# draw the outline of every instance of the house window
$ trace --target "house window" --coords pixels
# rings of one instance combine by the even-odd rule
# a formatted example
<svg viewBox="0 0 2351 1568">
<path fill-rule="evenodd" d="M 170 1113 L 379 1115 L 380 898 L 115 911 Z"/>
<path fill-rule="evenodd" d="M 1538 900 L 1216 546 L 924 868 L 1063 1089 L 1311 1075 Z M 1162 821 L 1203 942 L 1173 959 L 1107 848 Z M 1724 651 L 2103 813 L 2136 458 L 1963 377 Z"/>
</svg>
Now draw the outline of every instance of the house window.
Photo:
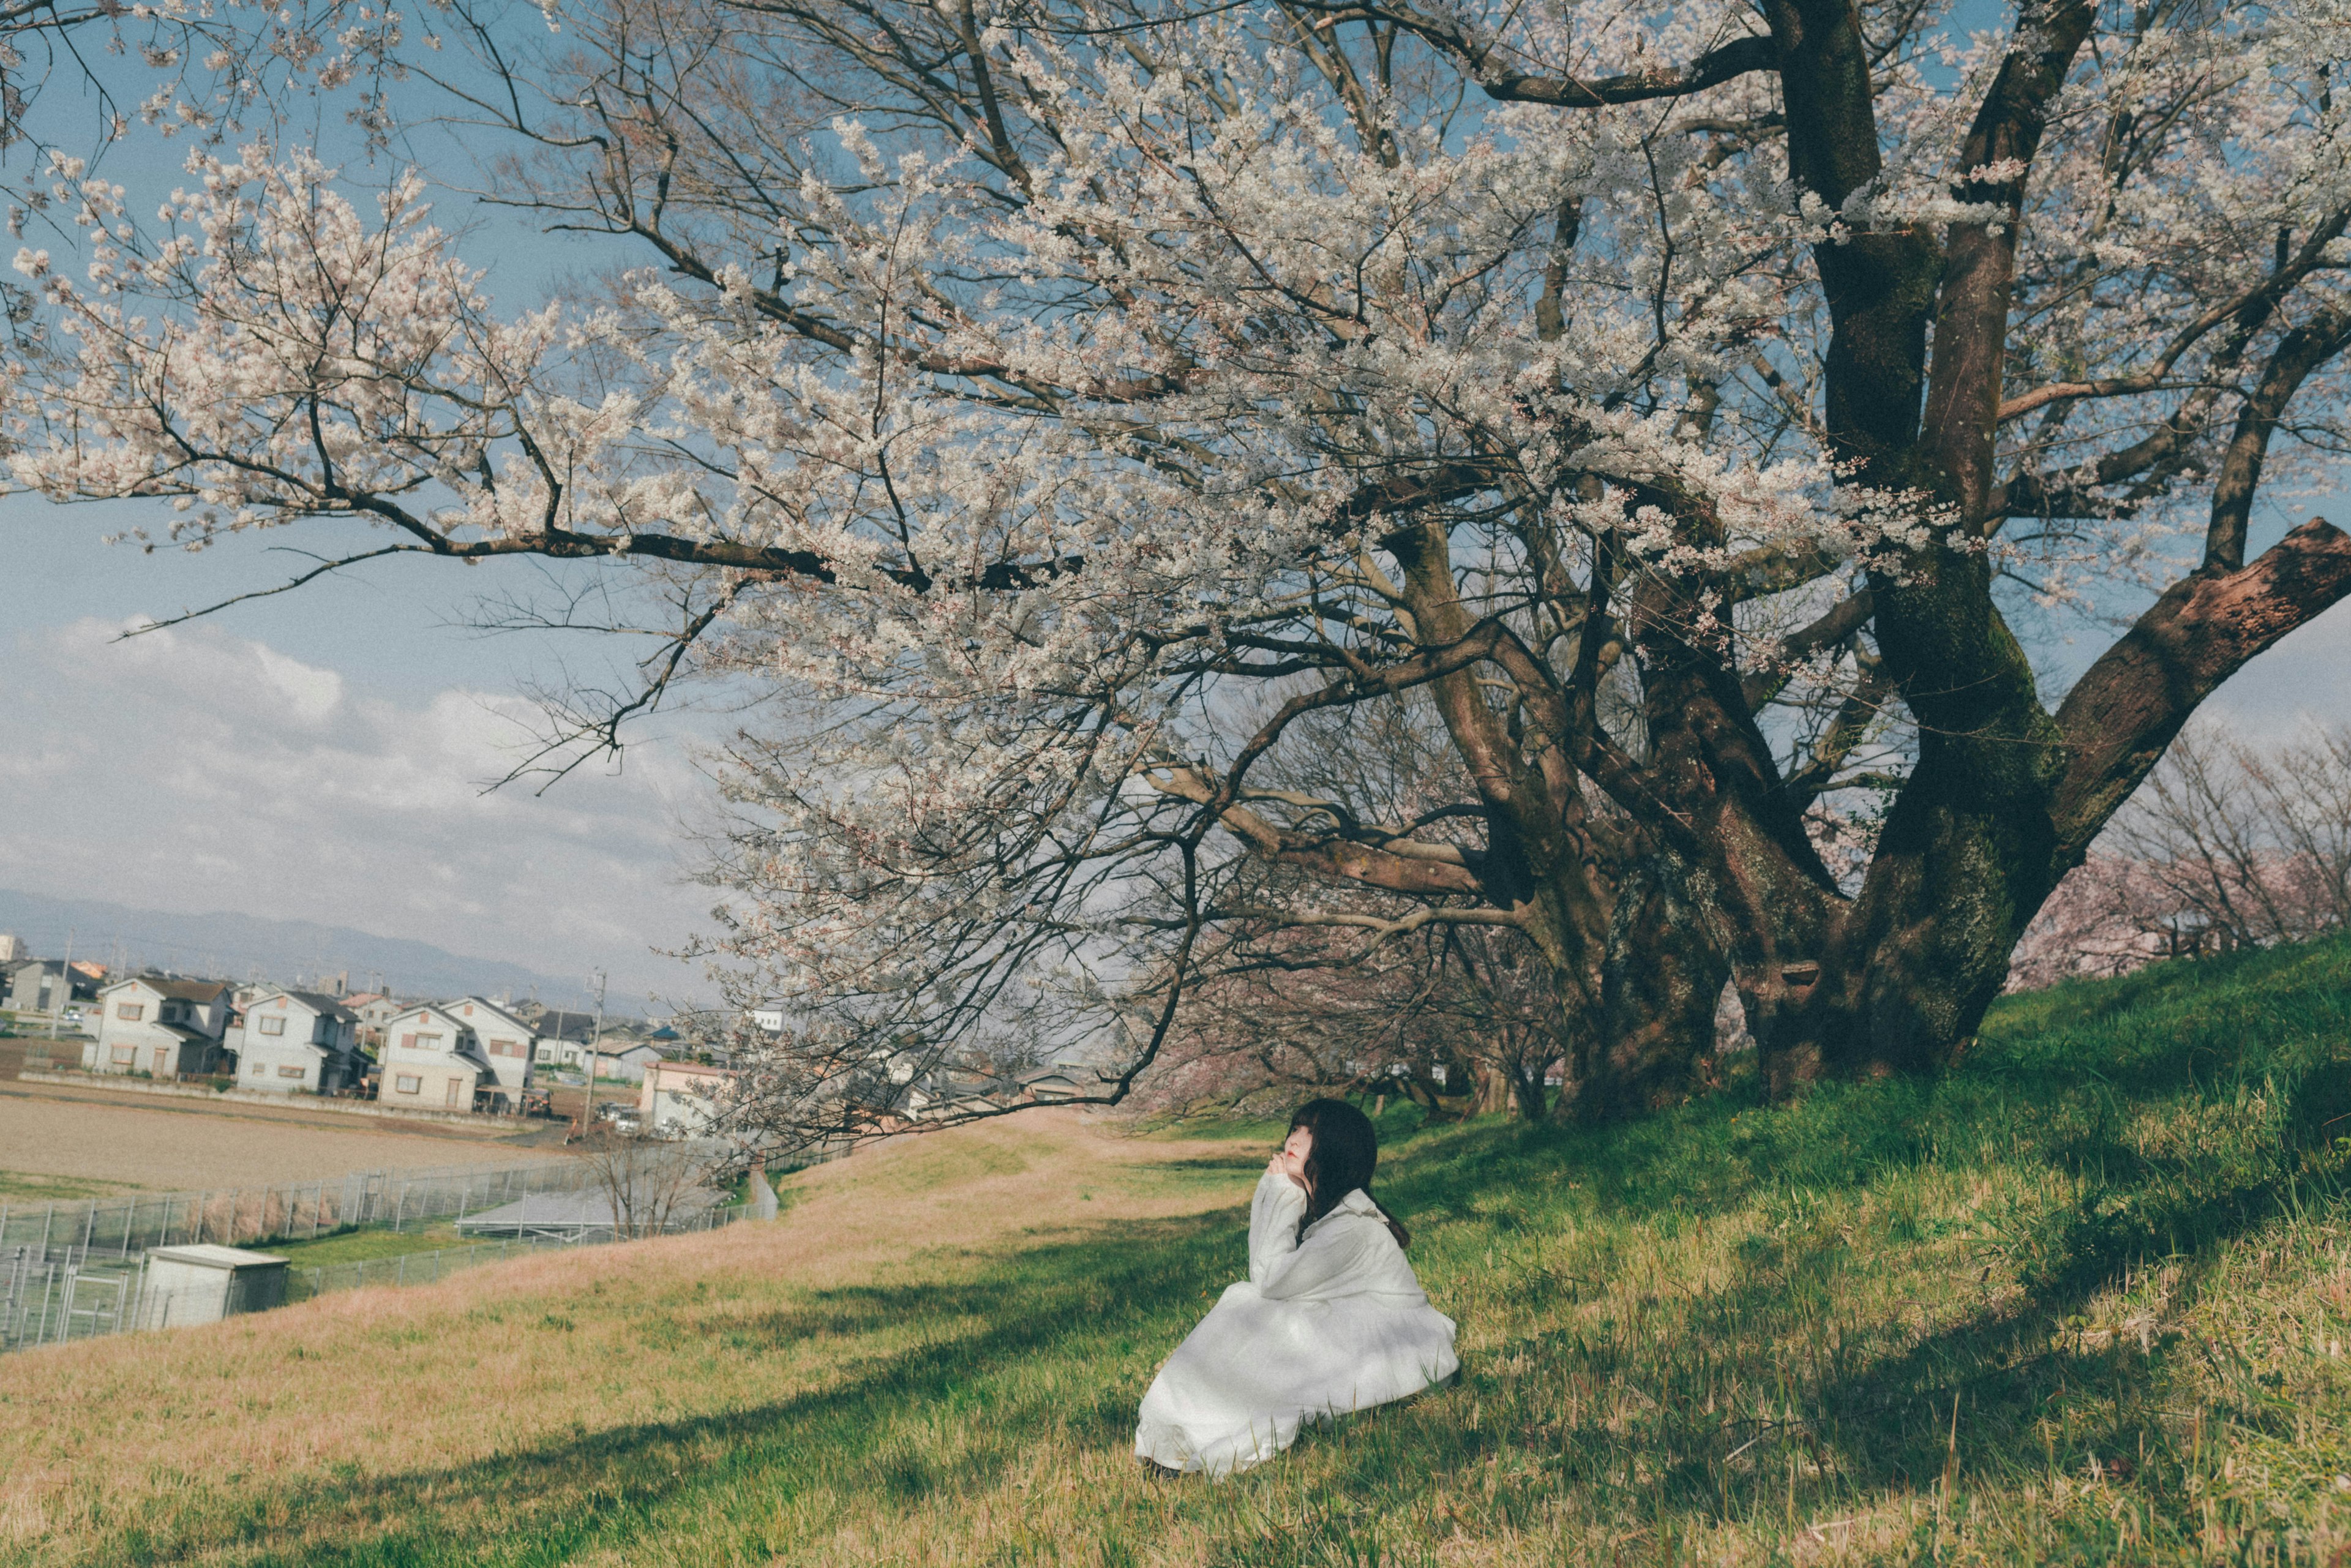
<svg viewBox="0 0 2351 1568">
<path fill-rule="evenodd" d="M 140 1021 L 143 1017 L 143 1004 L 132 1003 L 124 1003 L 117 1005 L 116 1015 L 119 1019 L 125 1021 Z"/>
<path fill-rule="evenodd" d="M 129 1046 L 117 1046 L 112 1049 L 112 1061 L 117 1064 L 128 1066 L 135 1063 L 135 1048 Z"/>
<path fill-rule="evenodd" d="M 464 1080 L 452 1078 L 446 1082 L 445 1103 L 452 1108 L 460 1107 L 460 1098 L 464 1086 Z"/>
<path fill-rule="evenodd" d="M 277 1070 L 277 1076 L 282 1079 L 300 1080 L 306 1077 L 307 1068 L 300 1065 L 279 1065 Z"/>
<path fill-rule="evenodd" d="M 520 1057 L 525 1054 L 525 1049 L 521 1041 L 510 1040 L 493 1040 L 489 1044 L 490 1054 Z"/>
<path fill-rule="evenodd" d="M 285 1033 L 286 1020 L 282 1016 L 265 1016 L 258 1020 L 258 1030 L 261 1034 L 266 1036 L 281 1036 Z"/>
<path fill-rule="evenodd" d="M 408 1037 L 408 1043 L 414 1049 L 429 1051 L 438 1051 L 441 1048 L 442 1037 L 436 1033 L 421 1033 Z"/>
<path fill-rule="evenodd" d="M 266 1072 L 266 1064 L 259 1061 L 256 1061 L 252 1065 L 250 1071 L 252 1076 L 265 1076 Z"/>
<path fill-rule="evenodd" d="M 422 1083 L 421 1076 L 416 1075 L 400 1074 L 395 1077 L 396 1092 L 406 1094 L 417 1094 L 421 1092 Z"/>
</svg>

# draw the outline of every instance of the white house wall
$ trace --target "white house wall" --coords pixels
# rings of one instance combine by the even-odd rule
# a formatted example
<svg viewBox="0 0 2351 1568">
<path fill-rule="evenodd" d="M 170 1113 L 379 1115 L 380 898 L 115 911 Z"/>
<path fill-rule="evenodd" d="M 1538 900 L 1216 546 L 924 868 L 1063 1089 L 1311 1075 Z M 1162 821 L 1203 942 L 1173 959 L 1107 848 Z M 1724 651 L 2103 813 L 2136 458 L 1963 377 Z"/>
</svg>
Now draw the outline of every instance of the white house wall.
<svg viewBox="0 0 2351 1568">
<path fill-rule="evenodd" d="M 238 1062 L 238 1087 L 250 1091 L 287 1094 L 320 1092 L 329 1054 L 320 1048 L 287 1037 L 273 1038 L 252 1033 L 249 1024 Z"/>
<path fill-rule="evenodd" d="M 202 1071 L 207 1049 L 203 1042 L 192 1042 L 162 1021 L 165 1002 L 176 1000 L 137 982 L 110 991 L 99 998 L 103 1009 L 95 1042 L 84 1051 L 84 1065 L 95 1072 L 117 1074 L 150 1073 L 159 1078 L 180 1072 Z M 225 993 L 209 1004 L 181 1001 L 176 1014 L 183 1025 L 218 1042 L 224 1034 L 227 1000 Z M 137 1008 L 140 1016 L 134 1019 L 121 1017 L 125 1007 Z"/>
<path fill-rule="evenodd" d="M 531 1030 L 496 1006 L 476 998 L 451 1004 L 451 1009 L 473 1031 L 487 1067 L 481 1076 L 482 1087 L 497 1087 L 516 1100 L 531 1081 L 536 1037 Z"/>
<path fill-rule="evenodd" d="M 435 1011 L 404 1013 L 390 1022 L 380 1052 L 379 1103 L 434 1110 L 472 1112 L 474 1090 L 484 1075 L 483 1064 L 472 1053 L 473 1033 L 458 1019 Z M 424 1034 L 439 1036 L 433 1047 L 402 1042 Z"/>
</svg>

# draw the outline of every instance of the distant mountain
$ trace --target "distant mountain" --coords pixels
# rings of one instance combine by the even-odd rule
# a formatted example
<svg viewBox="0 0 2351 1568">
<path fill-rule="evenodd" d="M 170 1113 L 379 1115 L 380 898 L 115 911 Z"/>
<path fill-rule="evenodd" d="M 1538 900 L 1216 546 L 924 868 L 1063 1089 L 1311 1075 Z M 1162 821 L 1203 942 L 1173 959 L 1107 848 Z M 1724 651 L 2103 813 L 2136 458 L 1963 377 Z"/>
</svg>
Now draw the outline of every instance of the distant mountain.
<svg viewBox="0 0 2351 1568">
<path fill-rule="evenodd" d="M 257 977 L 282 984 L 319 986 L 341 974 L 354 991 L 374 988 L 379 979 L 397 996 L 505 995 L 577 1009 L 585 1003 L 583 979 L 550 977 L 503 960 L 457 955 L 423 942 L 377 936 L 350 928 L 227 913 L 183 915 L 0 889 L 0 932 L 16 935 L 29 956 L 60 957 L 70 929 L 76 957 L 235 980 Z"/>
</svg>

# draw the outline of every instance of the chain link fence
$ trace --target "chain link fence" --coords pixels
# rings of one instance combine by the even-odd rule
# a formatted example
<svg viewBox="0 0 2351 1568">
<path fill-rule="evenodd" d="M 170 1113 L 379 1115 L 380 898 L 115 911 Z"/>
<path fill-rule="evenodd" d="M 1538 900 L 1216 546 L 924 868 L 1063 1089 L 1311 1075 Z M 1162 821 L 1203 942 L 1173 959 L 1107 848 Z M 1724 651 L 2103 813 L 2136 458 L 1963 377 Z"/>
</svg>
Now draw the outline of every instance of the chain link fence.
<svg viewBox="0 0 2351 1568">
<path fill-rule="evenodd" d="M 142 1267 L 87 1268 L 76 1261 L 47 1259 L 29 1246 L 0 1249 L 0 1351 L 92 1337 L 122 1330 L 133 1322 Z"/>
<path fill-rule="evenodd" d="M 313 1182 L 14 1206 L 0 1201 L 0 1256 L 20 1247 L 35 1249 L 43 1260 L 85 1265 L 104 1258 L 128 1264 L 153 1247 L 210 1243 L 237 1246 L 309 1239 L 360 1225 L 385 1224 L 394 1229 L 542 1194 L 577 1191 L 595 1179 L 578 1161 L 563 1160 L 522 1166 L 481 1165 L 360 1172 Z"/>
<path fill-rule="evenodd" d="M 117 1231 L 93 1249 L 78 1238 L 55 1248 L 37 1239 L 37 1224 L 53 1239 L 67 1234 L 58 1217 L 19 1214 L 14 1219 L 32 1239 L 0 1245 L 0 1351 L 63 1343 L 139 1328 L 169 1325 L 169 1313 L 150 1301 L 144 1249 L 124 1252 Z M 622 1240 L 610 1226 L 576 1228 L 568 1233 L 527 1233 L 496 1240 L 383 1258 L 288 1269 L 285 1299 L 287 1304 L 333 1291 L 372 1286 L 430 1283 L 466 1269 L 532 1253 Z M 282 1207 L 228 1202 L 229 1195 L 171 1195 L 174 1198 L 200 1196 L 223 1201 L 172 1209 L 179 1220 L 133 1221 L 132 1237 L 152 1237 L 151 1245 L 302 1239 L 300 1230 L 262 1237 L 222 1228 L 231 1216 L 293 1214 L 299 1227 L 314 1224 L 318 1188 L 334 1189 L 330 1182 L 298 1188 L 309 1207 Z M 455 1167 L 428 1174 L 441 1186 L 413 1183 L 408 1205 L 394 1192 L 390 1211 L 411 1224 L 480 1207 L 501 1191 L 528 1197 L 523 1187 L 490 1178 L 505 1174 L 485 1168 Z M 760 1217 L 754 1205 L 737 1203 L 681 1213 L 661 1228 L 664 1235 L 699 1232 Z M 64 1209 L 91 1235 L 90 1206 L 47 1206 Z M 183 1228 L 207 1214 L 214 1229 L 200 1236 Z M 574 1191 L 583 1184 L 576 1180 L 559 1186 L 542 1183 L 532 1192 Z"/>
</svg>

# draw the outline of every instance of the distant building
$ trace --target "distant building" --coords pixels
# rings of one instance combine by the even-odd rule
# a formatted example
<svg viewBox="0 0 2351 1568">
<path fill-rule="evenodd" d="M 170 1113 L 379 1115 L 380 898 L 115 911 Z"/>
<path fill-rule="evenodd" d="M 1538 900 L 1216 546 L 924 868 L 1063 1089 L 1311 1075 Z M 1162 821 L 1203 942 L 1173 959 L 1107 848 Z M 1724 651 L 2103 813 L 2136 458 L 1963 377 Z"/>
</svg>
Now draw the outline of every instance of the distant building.
<svg viewBox="0 0 2351 1568">
<path fill-rule="evenodd" d="M 402 1009 L 402 1005 L 385 993 L 362 993 L 342 998 L 342 1005 L 354 1014 L 359 1042 L 364 1047 L 381 1043 L 385 1028 Z"/>
<path fill-rule="evenodd" d="M 417 1004 L 403 1009 L 390 1020 L 378 1055 L 380 1080 L 377 1099 L 381 1104 L 464 1113 L 476 1109 L 476 1090 L 493 1074 L 475 1032 L 463 1019 L 436 1004 Z"/>
<path fill-rule="evenodd" d="M 357 1019 L 340 1000 L 324 994 L 272 988 L 248 1000 L 229 1040 L 236 1053 L 238 1084 L 247 1090 L 287 1093 L 330 1093 L 362 1083 L 367 1064 L 358 1049 Z"/>
<path fill-rule="evenodd" d="M 1071 1073 L 1059 1067 L 1046 1067 L 1021 1074 L 1014 1082 L 1019 1097 L 1027 1101 L 1046 1102 L 1070 1099 L 1083 1092 L 1084 1085 Z"/>
<path fill-rule="evenodd" d="M 518 1112 L 523 1091 L 530 1085 L 537 1036 L 531 1025 L 501 1006 L 477 995 L 443 1004 L 444 1010 L 460 1019 L 475 1034 L 488 1070 L 479 1086 L 490 1093 L 493 1103 L 484 1108 L 503 1113 Z"/>
<path fill-rule="evenodd" d="M 593 1014 L 549 1008 L 517 1010 L 528 1018 L 537 1035 L 545 1040 L 569 1041 L 583 1045 L 596 1034 L 597 1019 Z"/>
<path fill-rule="evenodd" d="M 738 1075 L 732 1070 L 694 1063 L 664 1061 L 651 1064 L 644 1072 L 638 1103 L 643 1131 L 657 1135 L 695 1136 L 710 1130 L 717 1104 L 723 1100 Z"/>
<path fill-rule="evenodd" d="M 96 1040 L 84 1049 L 84 1065 L 94 1071 L 113 1074 L 147 1073 L 158 1079 L 216 1072 L 226 1064 L 225 1040 L 230 1011 L 229 987 L 218 982 L 144 974 L 104 987 L 97 993 L 101 1010 Z"/>
<path fill-rule="evenodd" d="M 607 1037 L 598 1041 L 599 1051 L 596 1065 L 598 1075 L 641 1082 L 649 1069 L 666 1061 L 664 1053 L 651 1041 L 625 1037 Z"/>
<path fill-rule="evenodd" d="M 0 963 L 14 961 L 23 956 L 20 938 L 11 933 L 0 933 Z"/>
<path fill-rule="evenodd" d="M 69 967 L 62 960 L 21 957 L 0 961 L 0 1006 L 18 1012 L 59 1012 L 74 1001 L 94 1000 L 99 979 L 78 963 Z"/>
</svg>

